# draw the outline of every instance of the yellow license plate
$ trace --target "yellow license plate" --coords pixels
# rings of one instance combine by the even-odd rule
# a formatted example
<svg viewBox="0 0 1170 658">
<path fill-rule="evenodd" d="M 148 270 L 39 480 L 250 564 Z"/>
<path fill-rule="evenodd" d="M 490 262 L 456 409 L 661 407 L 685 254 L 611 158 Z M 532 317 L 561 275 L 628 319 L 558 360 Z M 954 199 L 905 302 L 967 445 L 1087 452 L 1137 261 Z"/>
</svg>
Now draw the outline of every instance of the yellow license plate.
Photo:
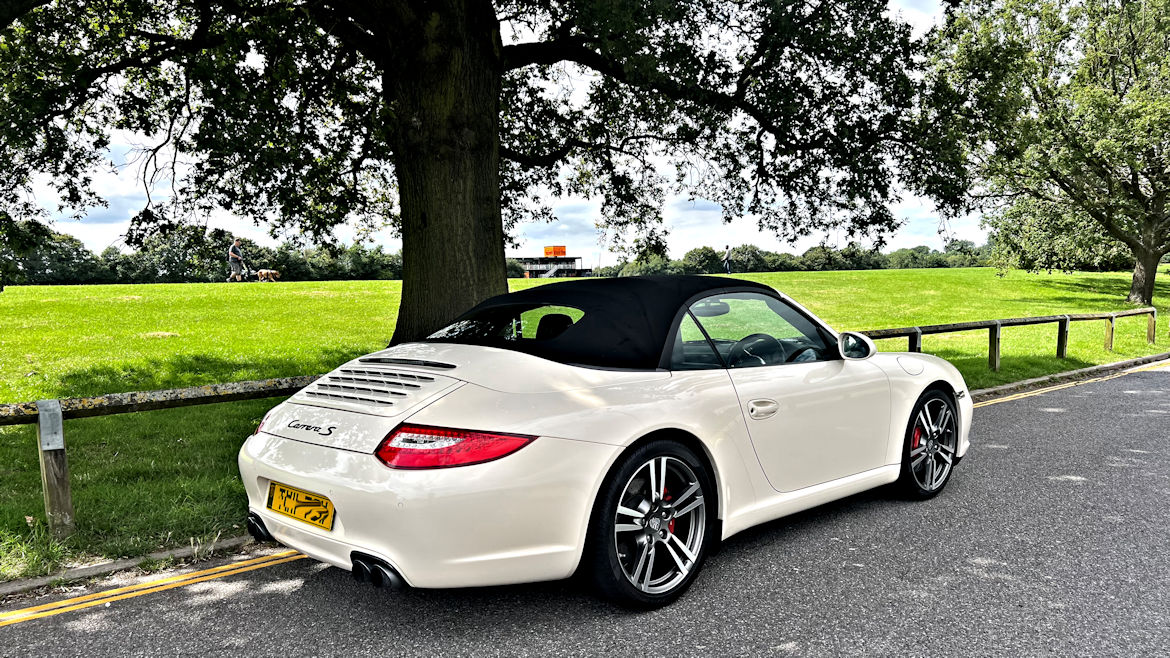
<svg viewBox="0 0 1170 658">
<path fill-rule="evenodd" d="M 331 501 L 326 497 L 275 482 L 270 482 L 268 496 L 267 507 L 276 512 L 322 528 L 328 531 L 332 528 L 334 517 L 334 507 Z"/>
</svg>

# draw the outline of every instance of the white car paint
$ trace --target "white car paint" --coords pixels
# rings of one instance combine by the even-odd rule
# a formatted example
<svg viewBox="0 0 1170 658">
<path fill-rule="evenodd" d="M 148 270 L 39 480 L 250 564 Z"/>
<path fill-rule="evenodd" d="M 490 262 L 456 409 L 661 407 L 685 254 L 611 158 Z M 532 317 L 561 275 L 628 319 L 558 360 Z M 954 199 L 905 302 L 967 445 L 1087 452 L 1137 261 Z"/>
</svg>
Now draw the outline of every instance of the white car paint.
<svg viewBox="0 0 1170 658">
<path fill-rule="evenodd" d="M 239 463 L 252 512 L 259 514 L 276 540 L 322 561 L 350 570 L 352 550 L 384 558 L 414 587 L 463 587 L 559 579 L 572 574 L 580 560 L 593 503 L 605 477 L 627 446 L 655 431 L 683 432 L 697 439 L 714 471 L 723 539 L 748 527 L 896 480 L 910 411 L 924 389 L 940 381 L 958 394 L 960 457 L 968 450 L 972 404 L 961 375 L 945 360 L 922 354 L 877 354 L 868 359 L 788 364 L 736 370 L 618 371 L 565 365 L 511 350 L 445 343 L 410 343 L 367 355 L 455 364 L 450 370 L 410 364 L 374 364 L 353 360 L 273 409 L 240 451 Z M 489 463 L 433 470 L 392 470 L 373 455 L 381 441 L 406 419 L 415 424 L 538 436 L 521 450 Z M 328 531 L 268 511 L 265 505 L 270 480 L 329 497 L 336 509 L 334 527 Z M 390 407 L 319 395 L 345 392 L 328 386 L 354 386 L 354 370 L 364 370 L 415 385 Z M 777 402 L 775 413 L 761 421 L 750 418 L 747 402 L 764 397 Z"/>
</svg>

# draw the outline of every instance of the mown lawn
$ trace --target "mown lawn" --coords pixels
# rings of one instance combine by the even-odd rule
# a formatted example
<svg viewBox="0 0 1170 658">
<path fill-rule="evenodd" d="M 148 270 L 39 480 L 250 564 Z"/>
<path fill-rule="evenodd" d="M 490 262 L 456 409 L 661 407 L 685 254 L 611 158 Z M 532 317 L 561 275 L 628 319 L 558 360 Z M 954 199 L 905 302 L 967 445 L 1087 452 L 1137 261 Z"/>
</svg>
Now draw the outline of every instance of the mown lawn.
<svg viewBox="0 0 1170 658">
<path fill-rule="evenodd" d="M 400 292 L 399 282 L 335 282 L 42 287 L 11 287 L 0 294 L 0 403 L 325 372 L 350 357 L 384 347 L 393 332 Z M 92 556 L 130 556 L 237 532 L 246 507 L 234 460 L 239 444 L 276 400 L 216 405 L 66 422 L 66 434 L 79 532 L 63 546 L 46 540 L 33 428 L 0 428 L 0 579 L 46 573 L 69 561 Z M 764 282 L 792 296 L 839 329 L 869 329 L 984 319 L 1126 309 L 1129 274 L 1032 275 L 1014 272 L 1000 278 L 990 269 L 748 274 L 743 277 Z M 946 357 L 961 369 L 973 389 L 1170 349 L 1165 319 L 1160 323 L 1157 346 L 1145 345 L 1145 318 L 1119 319 L 1113 353 L 1103 350 L 1103 322 L 1073 323 L 1068 360 L 1055 359 L 1055 326 L 1008 328 L 1003 333 L 1003 370 L 992 374 L 986 367 L 986 331 L 924 338 L 924 350 Z M 1156 298 L 1163 319 L 1170 294 L 1170 272 L 1163 271 Z M 880 349 L 905 350 L 902 339 L 880 343 Z M 535 285 L 537 281 L 514 280 L 513 288 Z"/>
</svg>

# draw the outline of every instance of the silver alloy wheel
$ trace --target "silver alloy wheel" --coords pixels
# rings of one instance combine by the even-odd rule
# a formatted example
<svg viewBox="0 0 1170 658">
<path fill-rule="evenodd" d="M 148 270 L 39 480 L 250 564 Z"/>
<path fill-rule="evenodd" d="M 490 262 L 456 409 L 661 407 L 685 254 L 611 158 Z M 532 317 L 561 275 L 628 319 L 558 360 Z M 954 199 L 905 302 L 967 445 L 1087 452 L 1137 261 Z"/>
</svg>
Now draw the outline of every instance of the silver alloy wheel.
<svg viewBox="0 0 1170 658">
<path fill-rule="evenodd" d="M 615 515 L 615 543 L 619 563 L 628 581 L 644 593 L 659 594 L 669 591 L 684 581 L 693 568 L 703 544 L 706 525 L 706 505 L 701 483 L 691 468 L 677 457 L 659 456 L 648 461 L 635 471 L 623 490 Z"/>
<path fill-rule="evenodd" d="M 910 469 L 917 484 L 925 491 L 934 491 L 940 488 L 946 481 L 954 462 L 958 438 L 956 417 L 945 400 L 938 398 L 931 398 L 925 402 L 915 421 L 914 430 L 911 436 Z"/>
</svg>

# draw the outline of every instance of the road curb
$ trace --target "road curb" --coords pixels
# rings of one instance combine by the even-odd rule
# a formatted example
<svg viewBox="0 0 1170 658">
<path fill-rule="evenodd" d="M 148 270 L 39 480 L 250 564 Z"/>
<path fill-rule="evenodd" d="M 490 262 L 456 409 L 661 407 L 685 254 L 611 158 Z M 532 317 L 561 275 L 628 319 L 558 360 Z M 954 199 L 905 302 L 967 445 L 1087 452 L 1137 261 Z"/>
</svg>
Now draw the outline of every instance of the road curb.
<svg viewBox="0 0 1170 658">
<path fill-rule="evenodd" d="M 989 400 L 1010 393 L 1017 393 L 1038 388 L 1055 383 L 1079 379 L 1148 364 L 1159 361 L 1170 359 L 1170 351 L 1159 354 L 1069 371 L 978 390 L 971 392 L 972 400 L 978 402 Z"/>
<path fill-rule="evenodd" d="M 199 555 L 207 555 L 215 552 L 240 548 L 255 542 L 249 535 L 243 535 L 197 545 L 176 549 L 155 552 L 141 557 L 107 561 L 101 563 L 68 569 L 57 574 L 29 579 L 18 580 L 0 584 L 0 598 L 7 596 L 26 592 L 59 583 L 104 576 L 134 568 L 146 560 L 184 559 Z"/>
</svg>

